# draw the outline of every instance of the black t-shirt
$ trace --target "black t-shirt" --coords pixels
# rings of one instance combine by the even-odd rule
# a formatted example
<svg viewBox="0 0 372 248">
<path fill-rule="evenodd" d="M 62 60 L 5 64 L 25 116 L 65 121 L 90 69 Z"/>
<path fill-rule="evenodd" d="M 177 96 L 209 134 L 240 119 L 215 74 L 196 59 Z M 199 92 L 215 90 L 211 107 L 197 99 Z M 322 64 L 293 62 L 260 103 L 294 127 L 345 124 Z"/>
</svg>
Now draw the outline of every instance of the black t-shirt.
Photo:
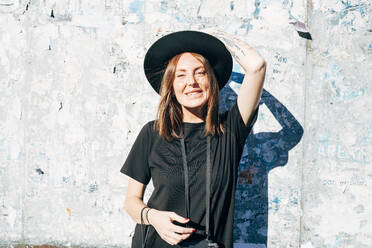
<svg viewBox="0 0 372 248">
<path fill-rule="evenodd" d="M 175 212 L 181 216 L 186 217 L 183 166 L 180 139 L 174 139 L 170 142 L 159 136 L 157 131 L 153 129 L 154 121 L 149 121 L 141 130 L 120 172 L 146 185 L 152 179 L 154 187 L 153 193 L 148 201 L 147 205 L 158 210 Z M 211 165 L 212 169 L 211 182 L 211 233 L 214 240 L 219 242 L 227 248 L 233 248 L 233 242 L 234 196 L 237 178 L 238 167 L 246 139 L 256 121 L 259 107 L 258 106 L 245 127 L 235 100 L 233 107 L 228 111 L 222 114 L 220 118 L 225 128 L 225 133 L 221 135 L 216 135 L 211 138 Z M 206 207 L 205 203 L 206 159 L 206 139 L 203 135 L 205 123 L 183 123 L 183 127 L 189 175 L 190 205 L 190 223 L 198 229 L 205 229 L 205 217 Z M 169 247 L 177 247 L 168 244 L 160 237 L 152 226 L 146 226 L 149 230 L 146 247 L 158 248 Z M 141 247 L 141 234 L 140 225 L 137 223 L 132 243 L 132 248 Z"/>
</svg>

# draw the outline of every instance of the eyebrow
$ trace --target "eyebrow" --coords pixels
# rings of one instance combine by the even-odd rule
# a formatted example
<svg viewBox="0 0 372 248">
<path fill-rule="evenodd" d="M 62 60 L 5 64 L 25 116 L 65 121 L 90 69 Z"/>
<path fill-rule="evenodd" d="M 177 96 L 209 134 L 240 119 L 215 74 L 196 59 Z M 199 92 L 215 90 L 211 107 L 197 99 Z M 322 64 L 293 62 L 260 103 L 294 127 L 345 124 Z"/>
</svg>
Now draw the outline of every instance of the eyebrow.
<svg viewBox="0 0 372 248">
<path fill-rule="evenodd" d="M 178 69 L 175 71 L 186 71 L 186 69 L 184 69 L 180 68 L 182 69 Z M 204 66 L 200 66 L 194 69 L 197 70 L 201 68 L 204 68 Z"/>
</svg>

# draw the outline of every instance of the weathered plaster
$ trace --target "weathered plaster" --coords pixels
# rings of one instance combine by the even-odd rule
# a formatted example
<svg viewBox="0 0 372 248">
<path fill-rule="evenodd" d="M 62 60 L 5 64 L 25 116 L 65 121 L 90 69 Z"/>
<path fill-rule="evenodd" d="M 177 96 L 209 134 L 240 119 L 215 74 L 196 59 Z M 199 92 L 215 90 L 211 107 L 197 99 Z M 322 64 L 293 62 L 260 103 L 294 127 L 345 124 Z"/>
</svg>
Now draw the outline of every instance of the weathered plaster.
<svg viewBox="0 0 372 248">
<path fill-rule="evenodd" d="M 119 171 L 142 125 L 155 118 L 156 104 L 159 98 L 148 84 L 142 70 L 143 58 L 147 48 L 159 37 L 171 31 L 215 27 L 241 37 L 261 53 L 268 65 L 258 120 L 243 152 L 237 185 L 234 236 L 236 247 L 303 247 L 370 247 L 372 243 L 371 142 L 372 121 L 371 117 L 372 55 L 372 7 L 368 0 L 297 1 L 289 0 L 222 1 L 206 0 L 197 1 L 123 0 L 0 0 L 0 247 L 9 247 L 13 244 L 49 244 L 59 246 L 104 247 L 130 247 L 134 223 L 124 210 L 124 202 L 127 180 Z M 221 111 L 227 110 L 236 96 L 244 73 L 236 62 L 230 84 L 221 91 Z M 306 23 L 313 40 L 303 40 L 289 22 L 295 20 Z M 152 186 L 151 182 L 144 198 L 149 199 Z"/>
</svg>

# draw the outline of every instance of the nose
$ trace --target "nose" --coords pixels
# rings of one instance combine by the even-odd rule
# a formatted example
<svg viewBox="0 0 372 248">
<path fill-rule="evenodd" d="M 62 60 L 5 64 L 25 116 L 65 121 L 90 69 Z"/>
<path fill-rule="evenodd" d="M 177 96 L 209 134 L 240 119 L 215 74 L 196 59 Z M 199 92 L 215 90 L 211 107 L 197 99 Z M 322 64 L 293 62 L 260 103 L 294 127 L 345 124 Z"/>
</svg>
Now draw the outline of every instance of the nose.
<svg viewBox="0 0 372 248">
<path fill-rule="evenodd" d="M 194 77 L 193 75 L 189 75 L 186 79 L 186 84 L 190 86 L 194 85 L 196 82 L 197 84 L 197 82 Z"/>
</svg>

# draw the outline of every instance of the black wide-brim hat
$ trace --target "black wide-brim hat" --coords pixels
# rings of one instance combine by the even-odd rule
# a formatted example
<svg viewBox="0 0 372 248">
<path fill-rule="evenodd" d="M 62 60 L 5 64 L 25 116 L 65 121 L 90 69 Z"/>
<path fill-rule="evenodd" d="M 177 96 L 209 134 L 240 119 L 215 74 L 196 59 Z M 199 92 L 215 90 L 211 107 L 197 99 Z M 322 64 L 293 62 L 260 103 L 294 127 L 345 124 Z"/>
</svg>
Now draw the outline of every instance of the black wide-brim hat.
<svg viewBox="0 0 372 248">
<path fill-rule="evenodd" d="M 194 52 L 203 55 L 209 62 L 214 71 L 220 90 L 224 87 L 228 81 L 232 72 L 233 64 L 232 56 L 223 43 L 217 38 L 209 34 L 198 31 L 187 30 L 183 31 L 179 31 L 171 33 L 160 38 L 150 46 L 146 54 L 144 60 L 144 71 L 147 79 L 156 92 L 159 93 L 162 79 L 165 69 L 170 59 L 176 55 L 185 52 Z"/>
</svg>

